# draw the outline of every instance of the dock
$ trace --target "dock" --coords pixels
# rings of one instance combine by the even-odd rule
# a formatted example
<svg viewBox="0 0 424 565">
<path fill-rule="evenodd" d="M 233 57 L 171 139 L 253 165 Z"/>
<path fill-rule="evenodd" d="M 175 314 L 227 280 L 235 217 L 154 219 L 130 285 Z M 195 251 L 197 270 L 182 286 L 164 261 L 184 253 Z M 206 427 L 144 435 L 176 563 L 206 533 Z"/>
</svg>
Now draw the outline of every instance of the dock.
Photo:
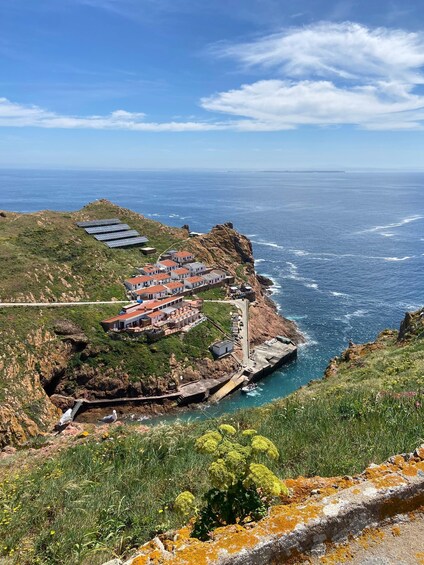
<svg viewBox="0 0 424 565">
<path fill-rule="evenodd" d="M 245 373 L 244 369 L 237 373 L 232 377 L 210 397 L 210 402 L 214 403 L 219 402 L 223 398 L 241 386 L 247 383 L 249 379 Z"/>
<path fill-rule="evenodd" d="M 283 365 L 293 360 L 297 357 L 297 349 L 296 345 L 289 341 L 281 338 L 273 338 L 253 348 L 250 356 L 248 365 L 243 368 L 237 373 L 231 377 L 231 379 L 217 390 L 209 399 L 212 402 L 218 402 L 226 396 L 241 387 L 249 383 L 257 382 Z"/>
</svg>

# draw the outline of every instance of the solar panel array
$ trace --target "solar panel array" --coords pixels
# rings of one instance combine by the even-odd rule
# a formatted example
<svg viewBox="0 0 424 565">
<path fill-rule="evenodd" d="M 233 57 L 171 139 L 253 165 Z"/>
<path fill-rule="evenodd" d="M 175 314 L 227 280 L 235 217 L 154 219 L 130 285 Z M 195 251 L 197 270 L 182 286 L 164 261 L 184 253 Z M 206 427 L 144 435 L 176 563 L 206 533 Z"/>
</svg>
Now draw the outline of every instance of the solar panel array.
<svg viewBox="0 0 424 565">
<path fill-rule="evenodd" d="M 124 238 L 135 237 L 141 235 L 135 230 L 125 230 L 127 231 L 122 231 L 111 233 L 98 234 L 94 235 L 94 238 L 99 241 L 103 241 L 116 240 Z"/>
<path fill-rule="evenodd" d="M 116 224 L 109 226 L 97 227 L 85 228 L 85 231 L 89 234 L 93 235 L 94 234 L 108 233 L 118 231 L 128 230 L 131 228 L 126 224 L 118 223 L 120 224 Z"/>
<path fill-rule="evenodd" d="M 119 219 L 117 218 L 113 218 L 111 219 L 96 220 L 90 221 L 77 222 L 77 226 L 85 228 L 99 226 L 103 226 L 121 223 Z"/>
<path fill-rule="evenodd" d="M 139 245 L 149 242 L 146 236 L 140 236 L 139 232 L 130 228 L 129 224 L 124 224 L 117 218 L 113 218 L 111 219 L 93 220 L 91 221 L 77 222 L 77 226 L 84 228 L 87 234 L 92 235 L 95 239 L 104 243 L 110 248 L 131 247 L 129 246 Z"/>
<path fill-rule="evenodd" d="M 127 247 L 135 245 L 139 245 L 145 243 L 149 242 L 148 241 L 147 237 L 141 236 L 139 237 L 134 237 L 127 239 L 125 239 L 110 241 L 105 242 L 108 247 L 112 248 L 123 247 Z"/>
</svg>

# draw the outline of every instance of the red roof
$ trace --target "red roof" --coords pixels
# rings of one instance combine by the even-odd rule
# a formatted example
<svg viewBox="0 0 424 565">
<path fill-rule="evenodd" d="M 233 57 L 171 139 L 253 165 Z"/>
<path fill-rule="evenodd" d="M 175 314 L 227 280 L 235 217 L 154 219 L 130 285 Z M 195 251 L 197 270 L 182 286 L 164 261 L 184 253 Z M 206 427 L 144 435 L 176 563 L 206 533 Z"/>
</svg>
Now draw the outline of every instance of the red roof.
<svg viewBox="0 0 424 565">
<path fill-rule="evenodd" d="M 160 300 L 152 301 L 149 305 L 149 309 L 153 309 L 154 310 L 159 307 L 175 301 L 182 300 L 182 297 L 167 297 L 169 298 L 158 299 Z"/>
<path fill-rule="evenodd" d="M 201 276 L 194 276 L 186 279 L 187 282 L 193 283 L 200 282 L 204 282 L 204 278 Z"/>
<path fill-rule="evenodd" d="M 155 311 L 157 312 L 153 312 L 146 315 L 150 318 L 155 318 L 159 316 L 162 316 L 163 314 L 163 313 L 159 311 Z"/>
<path fill-rule="evenodd" d="M 179 268 L 174 271 L 174 274 L 180 275 L 184 274 L 188 274 L 190 271 L 188 269 L 184 268 Z"/>
<path fill-rule="evenodd" d="M 156 272 L 158 271 L 158 267 L 150 264 L 148 265 L 144 265 L 146 266 L 141 267 L 141 269 L 147 272 Z"/>
<path fill-rule="evenodd" d="M 137 284 L 151 281 L 154 278 L 148 275 L 142 275 L 138 276 L 127 279 L 124 281 L 134 285 Z"/>
<path fill-rule="evenodd" d="M 165 286 L 168 288 L 172 289 L 182 287 L 184 287 L 184 283 L 179 281 L 175 281 L 173 282 L 167 283 Z"/>
<path fill-rule="evenodd" d="M 179 265 L 175 262 L 171 260 L 163 260 L 158 263 L 161 265 L 163 265 L 167 267 L 175 267 Z"/>
<path fill-rule="evenodd" d="M 102 321 L 105 323 L 108 323 L 120 320 L 129 320 L 127 319 L 135 318 L 141 316 L 146 313 L 146 309 L 142 307 L 134 311 L 128 313 L 115 316 Z"/>
<path fill-rule="evenodd" d="M 193 253 L 186 251 L 179 251 L 175 253 L 172 255 L 180 258 L 189 257 L 193 257 L 194 255 Z"/>
<path fill-rule="evenodd" d="M 159 273 L 161 274 L 154 275 L 152 278 L 152 279 L 157 280 L 163 280 L 171 278 L 169 277 L 171 276 L 167 273 Z"/>
<path fill-rule="evenodd" d="M 166 291 L 167 290 L 165 286 L 161 285 L 156 285 L 145 288 L 136 291 L 136 294 L 140 295 L 145 294 L 153 294 Z"/>
</svg>

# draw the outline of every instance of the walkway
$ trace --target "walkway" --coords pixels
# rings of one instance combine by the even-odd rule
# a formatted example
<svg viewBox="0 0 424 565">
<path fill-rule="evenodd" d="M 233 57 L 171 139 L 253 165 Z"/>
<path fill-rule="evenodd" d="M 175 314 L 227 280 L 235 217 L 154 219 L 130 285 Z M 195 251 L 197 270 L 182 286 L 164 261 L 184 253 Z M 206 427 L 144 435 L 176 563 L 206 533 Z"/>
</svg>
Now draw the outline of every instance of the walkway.
<svg viewBox="0 0 424 565">
<path fill-rule="evenodd" d="M 64 302 L 4 302 L 0 302 L 0 308 L 13 307 L 55 307 L 78 306 L 96 305 L 117 304 L 127 304 L 131 301 L 127 300 L 114 300 L 110 301 L 98 301 Z"/>
<path fill-rule="evenodd" d="M 246 299 L 238 299 L 236 300 L 203 300 L 206 302 L 232 304 L 238 308 L 241 312 L 242 320 L 242 325 L 240 334 L 242 344 L 243 360 L 243 366 L 247 367 L 251 365 L 249 347 L 248 322 L 249 314 L 248 316 L 249 305 L 249 301 Z"/>
</svg>

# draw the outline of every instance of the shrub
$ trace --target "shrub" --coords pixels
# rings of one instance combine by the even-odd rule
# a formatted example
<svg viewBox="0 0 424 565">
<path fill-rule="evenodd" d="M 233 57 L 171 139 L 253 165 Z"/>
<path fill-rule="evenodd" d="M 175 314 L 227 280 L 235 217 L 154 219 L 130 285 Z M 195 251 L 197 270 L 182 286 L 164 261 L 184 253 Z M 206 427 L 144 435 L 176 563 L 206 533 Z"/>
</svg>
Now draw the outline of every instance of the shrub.
<svg viewBox="0 0 424 565">
<path fill-rule="evenodd" d="M 220 526 L 237 523 L 246 523 L 253 520 L 257 520 L 265 516 L 273 498 L 283 493 L 287 494 L 287 489 L 280 479 L 262 462 L 264 457 L 273 460 L 278 459 L 279 453 L 273 442 L 251 429 L 238 433 L 234 427 L 228 424 L 221 424 L 217 430 L 208 431 L 198 438 L 195 445 L 197 451 L 213 458 L 208 469 L 209 480 L 212 486 L 203 497 L 204 504 L 198 513 L 192 532 L 192 536 L 205 541 L 212 530 Z M 190 510 L 194 510 L 194 497 L 190 492 L 186 491 L 178 495 L 173 508 L 186 517 Z"/>
</svg>

